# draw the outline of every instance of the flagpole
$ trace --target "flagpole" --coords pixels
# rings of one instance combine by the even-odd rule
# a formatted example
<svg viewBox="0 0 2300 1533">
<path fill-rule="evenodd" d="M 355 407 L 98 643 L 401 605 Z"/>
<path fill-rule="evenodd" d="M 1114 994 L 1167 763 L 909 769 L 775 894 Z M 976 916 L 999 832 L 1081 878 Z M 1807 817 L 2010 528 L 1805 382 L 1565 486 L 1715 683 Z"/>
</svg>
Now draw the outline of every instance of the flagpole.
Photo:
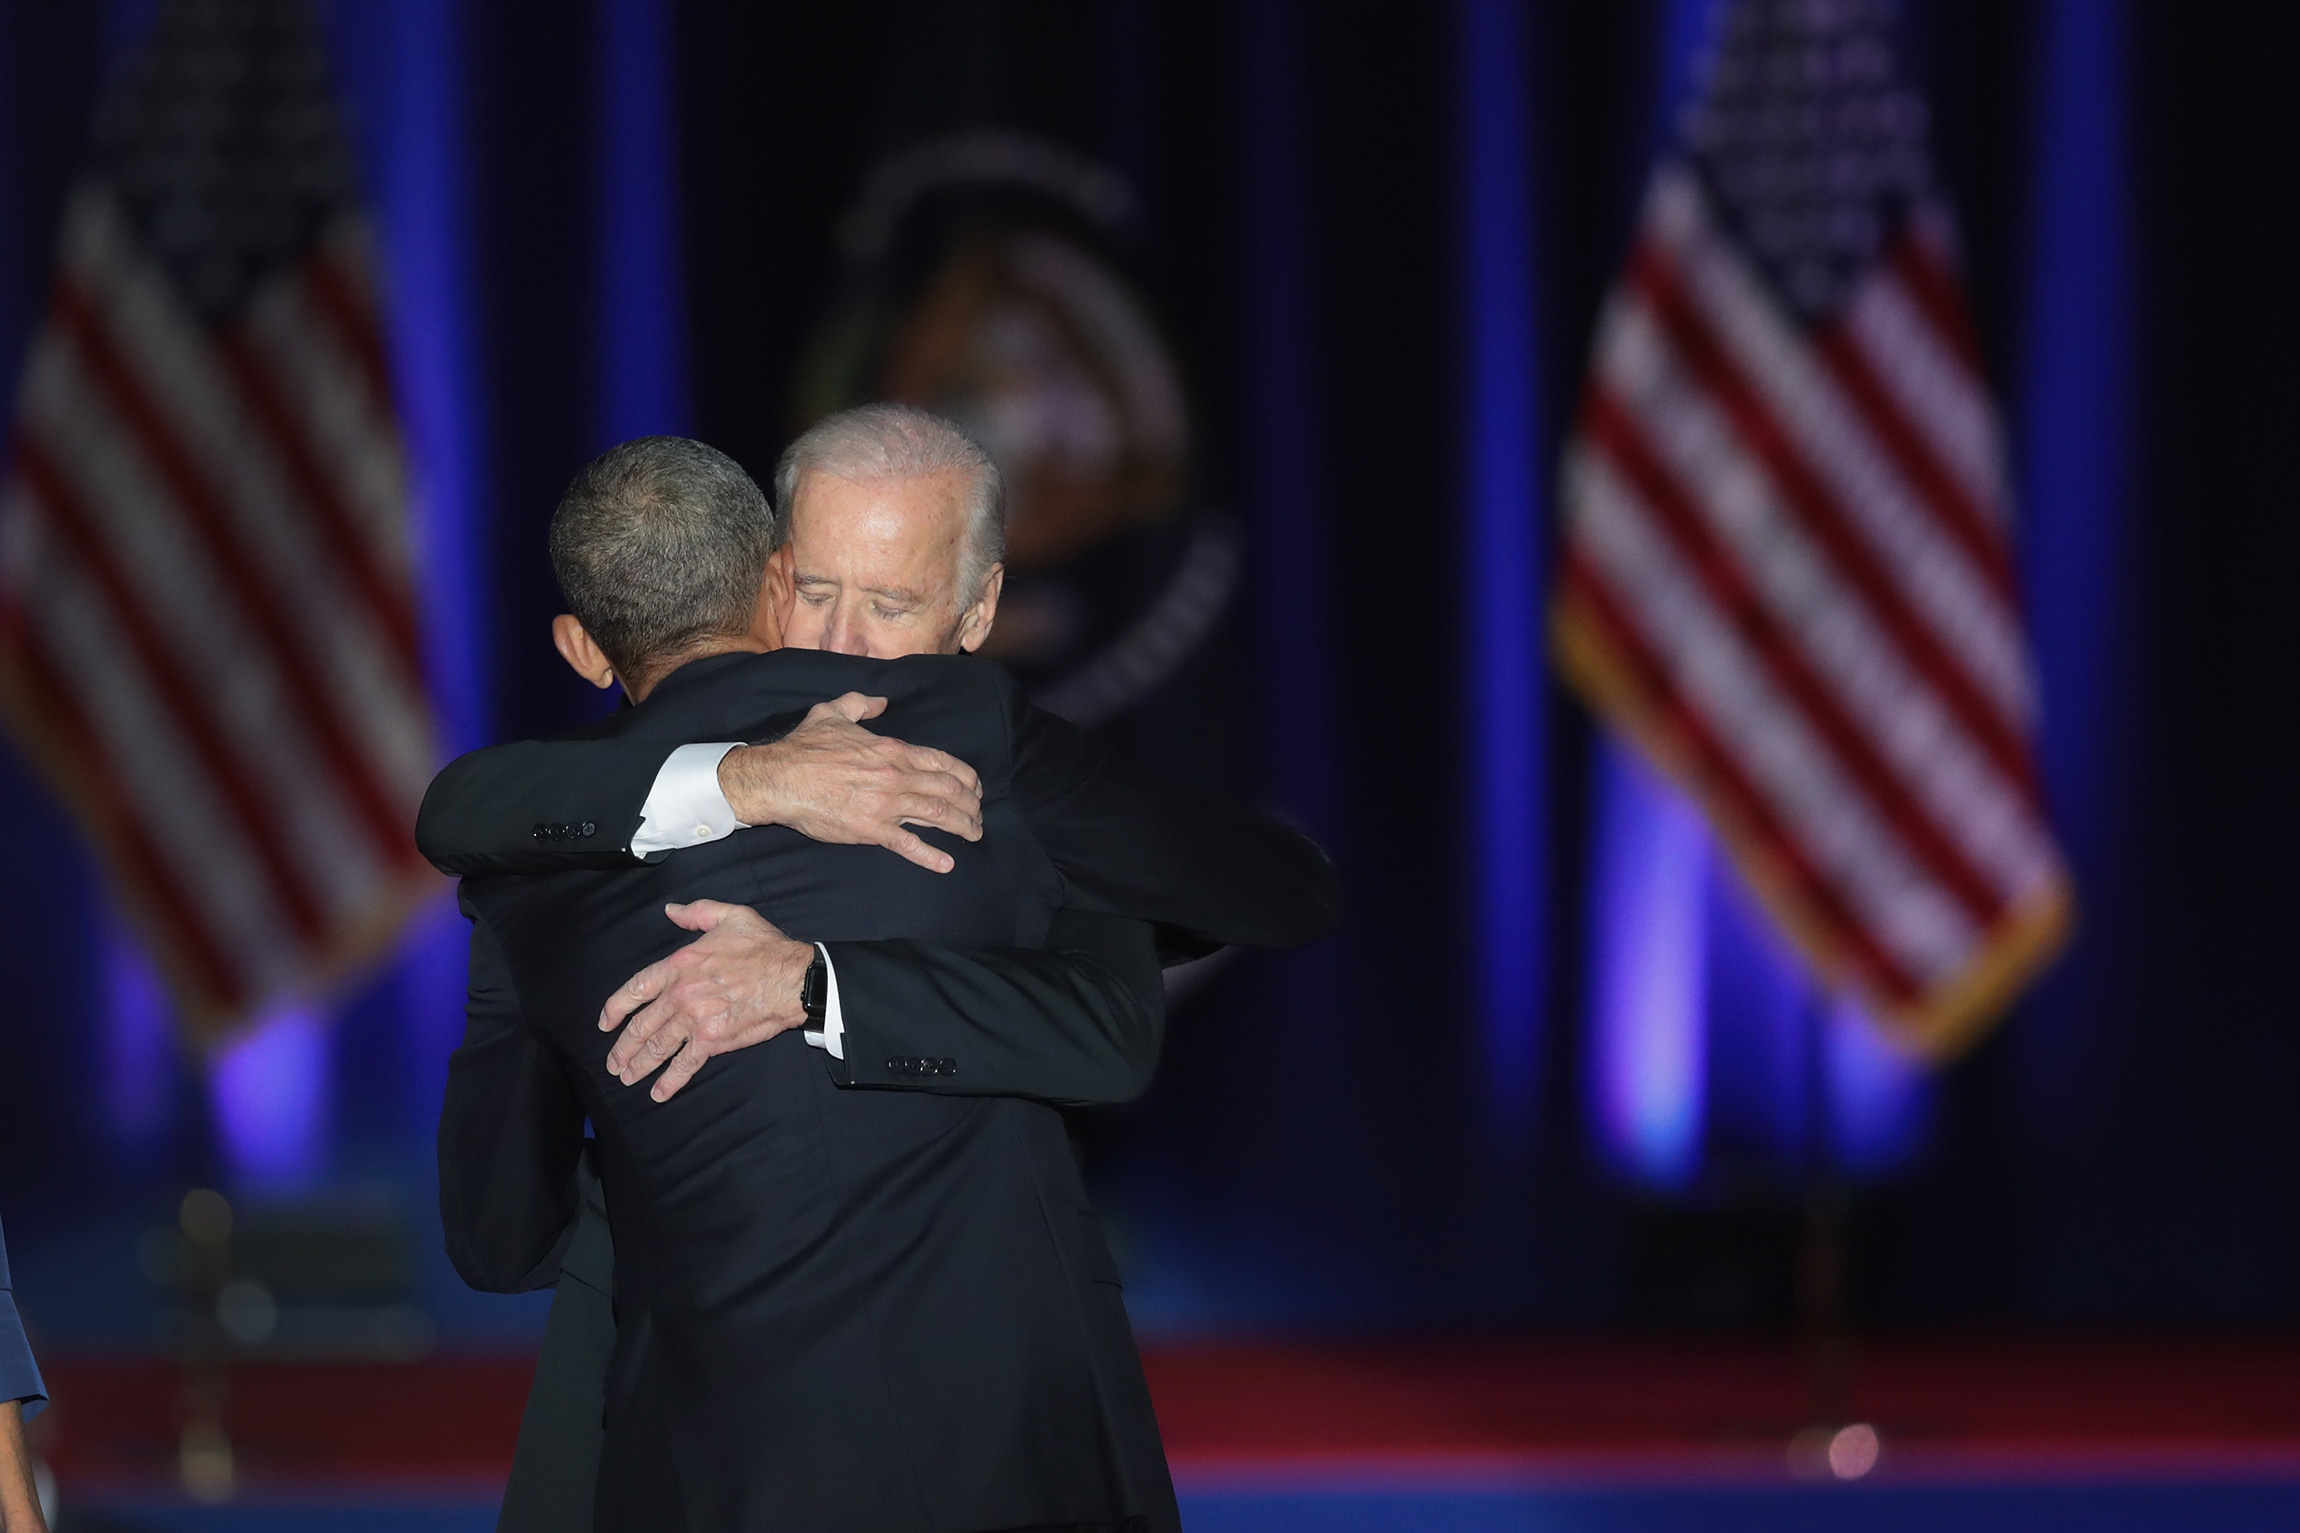
<svg viewBox="0 0 2300 1533">
<path fill-rule="evenodd" d="M 1827 1042 L 1832 999 L 1825 985 L 1807 984 L 1801 1013 L 1806 1140 L 1803 1160 L 1803 1219 L 1795 1273 L 1797 1327 L 1808 1375 L 1808 1430 L 1815 1435 L 1833 1432 L 1850 1421 L 1853 1345 L 1846 1309 L 1847 1270 L 1846 1235 L 1849 1193 L 1832 1149 L 1832 1099 Z"/>
</svg>

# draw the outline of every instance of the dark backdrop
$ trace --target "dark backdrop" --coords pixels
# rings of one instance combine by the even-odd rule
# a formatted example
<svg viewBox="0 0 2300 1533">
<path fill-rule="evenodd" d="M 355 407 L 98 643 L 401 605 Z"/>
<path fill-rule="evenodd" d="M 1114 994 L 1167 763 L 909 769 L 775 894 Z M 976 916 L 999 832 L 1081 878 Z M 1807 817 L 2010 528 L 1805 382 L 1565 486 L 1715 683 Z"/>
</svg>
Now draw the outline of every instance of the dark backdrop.
<svg viewBox="0 0 2300 1533">
<path fill-rule="evenodd" d="M 1576 1031 L 1589 721 L 1561 692 L 1548 695 L 1549 1015 L 1532 1154 L 1496 1156 L 1478 1127 L 1462 744 L 1458 59 L 1453 6 L 1022 0 L 815 5 L 686 0 L 676 6 L 679 160 L 694 429 L 764 476 L 789 432 L 788 383 L 811 324 L 839 286 L 830 225 L 878 154 L 928 132 L 989 123 L 1045 133 L 1123 170 L 1147 207 L 1129 256 L 1167 321 L 1197 397 L 1200 495 L 1269 533 L 1274 443 L 1308 444 L 1316 539 L 1258 538 L 1245 592 L 1205 663 L 1175 686 L 1206 718 L 1129 730 L 1128 745 L 1173 770 L 1302 812 L 1341 850 L 1351 909 L 1347 931 L 1308 956 L 1240 961 L 1177 1009 L 1164 1074 L 1146 1101 L 1081 1126 L 1129 1265 L 1134 1304 L 1153 1325 L 1784 1324 L 1803 1211 L 1791 1190 L 1716 1185 L 1665 1201 L 1611 1183 L 1587 1148 Z M 2109 743 L 2096 766 L 2104 832 L 2076 850 L 2086 924 L 2048 983 L 1942 1081 L 1929 1147 L 1905 1173 L 1851 1195 L 1855 1311 L 1872 1323 L 2089 1322 L 2282 1325 L 2300 1318 L 2300 1009 L 2286 971 L 2296 929 L 2293 674 L 2300 644 L 2287 443 L 2296 406 L 2298 131 L 2284 101 L 2300 18 L 2282 5 L 2156 3 L 2130 9 L 2128 195 L 2134 216 L 2133 440 L 2106 444 L 2133 476 L 2110 667 Z M 596 706 L 541 642 L 556 600 L 540 550 L 552 500 L 596 439 L 593 34 L 542 0 L 490 0 L 463 8 L 485 389 L 494 728 L 505 735 L 551 729 Z M 130 1163 L 106 1147 L 98 1052 L 82 1019 L 98 1004 L 91 878 L 49 803 L 13 763 L 0 769 L 0 959 L 17 982 L 0 1024 L 0 1208 L 12 1229 L 62 1229 L 92 1204 L 147 1199 L 211 1164 L 194 1082 L 168 1144 Z M 1538 0 L 1525 8 L 1545 469 L 1637 202 L 1654 122 L 1658 7 Z M 2026 173 L 2043 11 L 2033 0 L 1914 3 L 1913 49 L 1935 104 L 1937 153 L 1962 217 L 1979 328 L 1999 378 L 2013 370 L 2033 209 Z M 14 375 L 103 48 L 100 21 L 62 6 L 0 4 L 0 374 Z M 1331 698 L 1333 727 L 1310 776 L 1265 726 L 1291 693 Z M 397 1026 L 387 993 L 351 1007 L 346 1038 Z M 1322 625 L 1309 662 L 1283 630 L 1307 612 Z"/>
</svg>

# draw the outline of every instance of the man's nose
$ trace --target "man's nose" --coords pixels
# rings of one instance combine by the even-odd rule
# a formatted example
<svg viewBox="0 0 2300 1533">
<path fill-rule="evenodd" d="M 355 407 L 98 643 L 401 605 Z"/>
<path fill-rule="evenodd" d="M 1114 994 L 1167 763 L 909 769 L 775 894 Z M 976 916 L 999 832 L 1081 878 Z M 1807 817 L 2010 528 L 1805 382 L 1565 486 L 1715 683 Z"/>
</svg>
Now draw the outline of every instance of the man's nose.
<svg viewBox="0 0 2300 1533">
<path fill-rule="evenodd" d="M 855 656 L 868 656 L 868 634 L 856 614 L 842 608 L 834 616 L 821 647 L 833 652 Z"/>
</svg>

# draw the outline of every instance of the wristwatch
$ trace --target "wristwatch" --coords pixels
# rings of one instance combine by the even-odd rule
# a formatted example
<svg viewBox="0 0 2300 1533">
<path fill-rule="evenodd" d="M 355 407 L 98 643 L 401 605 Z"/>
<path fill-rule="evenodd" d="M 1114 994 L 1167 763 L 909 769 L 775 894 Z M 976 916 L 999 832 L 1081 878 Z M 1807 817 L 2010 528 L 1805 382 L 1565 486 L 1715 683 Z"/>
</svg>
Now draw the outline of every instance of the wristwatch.
<svg viewBox="0 0 2300 1533">
<path fill-rule="evenodd" d="M 808 1029 L 820 1029 L 826 1018 L 829 983 L 828 966 L 822 949 L 818 946 L 802 980 L 800 997 Z"/>
</svg>

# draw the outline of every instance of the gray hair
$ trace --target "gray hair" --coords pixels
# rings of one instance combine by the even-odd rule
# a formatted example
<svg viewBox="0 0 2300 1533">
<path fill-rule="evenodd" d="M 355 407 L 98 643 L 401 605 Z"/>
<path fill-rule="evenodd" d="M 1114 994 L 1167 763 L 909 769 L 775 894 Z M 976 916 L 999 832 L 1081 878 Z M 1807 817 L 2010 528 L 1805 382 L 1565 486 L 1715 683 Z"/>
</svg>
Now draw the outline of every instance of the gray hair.
<svg viewBox="0 0 2300 1533">
<path fill-rule="evenodd" d="M 641 679 L 703 640 L 743 632 L 753 620 L 765 567 L 776 545 L 773 513 L 757 484 L 731 459 L 700 441 L 656 435 L 625 442 L 590 461 L 571 483 L 552 517 L 549 542 L 553 567 L 571 610 L 625 680 Z"/>
<path fill-rule="evenodd" d="M 854 482 L 923 478 L 954 472 L 966 475 L 967 533 L 960 559 L 958 590 L 962 607 L 979 597 L 992 567 L 1004 558 L 1005 498 L 1002 476 L 988 452 L 954 422 L 923 409 L 898 403 L 872 403 L 827 415 L 794 440 L 779 460 L 774 477 L 778 546 L 789 539 L 796 491 L 807 474 L 819 472 Z"/>
</svg>

